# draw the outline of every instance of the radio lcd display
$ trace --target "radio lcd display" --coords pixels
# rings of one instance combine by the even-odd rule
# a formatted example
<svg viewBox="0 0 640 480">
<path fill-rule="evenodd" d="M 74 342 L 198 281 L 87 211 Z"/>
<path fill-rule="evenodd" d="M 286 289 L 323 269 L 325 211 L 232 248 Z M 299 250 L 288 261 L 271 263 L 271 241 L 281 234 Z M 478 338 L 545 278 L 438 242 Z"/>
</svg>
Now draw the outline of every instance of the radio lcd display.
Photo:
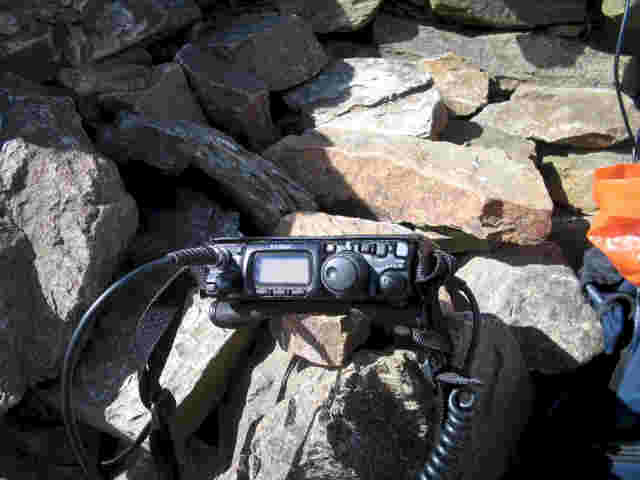
<svg viewBox="0 0 640 480">
<path fill-rule="evenodd" d="M 255 283 L 261 285 L 309 285 L 311 281 L 311 257 L 305 252 L 287 251 L 289 252 L 257 252 L 254 257 L 253 271 Z"/>
</svg>

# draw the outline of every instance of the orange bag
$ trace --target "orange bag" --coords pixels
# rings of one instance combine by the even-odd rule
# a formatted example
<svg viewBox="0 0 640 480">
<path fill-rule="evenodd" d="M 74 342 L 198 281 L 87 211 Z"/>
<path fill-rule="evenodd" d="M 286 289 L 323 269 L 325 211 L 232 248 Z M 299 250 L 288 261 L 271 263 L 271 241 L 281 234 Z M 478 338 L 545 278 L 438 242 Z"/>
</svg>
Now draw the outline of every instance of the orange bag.
<svg viewBox="0 0 640 480">
<path fill-rule="evenodd" d="M 593 179 L 593 198 L 599 210 L 587 234 L 589 241 L 606 255 L 621 275 L 635 285 L 640 287 L 640 164 L 617 164 L 612 166 L 600 168 L 595 171 Z"/>
</svg>

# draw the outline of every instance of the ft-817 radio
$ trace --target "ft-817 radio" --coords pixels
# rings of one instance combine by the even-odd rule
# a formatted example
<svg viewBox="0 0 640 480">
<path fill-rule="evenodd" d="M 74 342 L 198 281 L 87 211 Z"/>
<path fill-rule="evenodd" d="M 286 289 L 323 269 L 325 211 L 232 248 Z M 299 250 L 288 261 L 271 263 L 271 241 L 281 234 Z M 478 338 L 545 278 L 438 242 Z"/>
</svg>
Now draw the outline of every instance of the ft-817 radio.
<svg viewBox="0 0 640 480">
<path fill-rule="evenodd" d="M 330 305 L 379 304 L 399 308 L 406 307 L 417 294 L 415 286 L 416 271 L 419 262 L 429 262 L 432 245 L 421 235 L 402 235 L 299 237 L 270 237 L 216 238 L 214 244 L 217 259 L 216 263 L 202 266 L 200 274 L 200 292 L 202 296 L 215 297 L 218 301 L 211 319 L 237 318 L 249 315 L 248 305 L 256 306 L 255 310 L 264 312 L 279 305 L 280 311 L 329 311 Z M 422 270 L 429 270 L 429 266 L 423 265 Z M 300 309 L 296 310 L 294 304 L 300 305 Z"/>
</svg>

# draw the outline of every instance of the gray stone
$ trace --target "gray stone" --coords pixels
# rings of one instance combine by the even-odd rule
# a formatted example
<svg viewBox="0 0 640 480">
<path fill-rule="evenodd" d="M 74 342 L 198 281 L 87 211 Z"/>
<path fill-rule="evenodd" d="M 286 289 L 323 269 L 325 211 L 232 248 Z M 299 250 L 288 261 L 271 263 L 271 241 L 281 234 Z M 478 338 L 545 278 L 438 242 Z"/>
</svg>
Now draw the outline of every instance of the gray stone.
<svg viewBox="0 0 640 480">
<path fill-rule="evenodd" d="M 0 113 L 8 120 L 0 129 L 0 210 L 10 231 L 18 230 L 7 238 L 2 250 L 15 252 L 17 265 L 21 265 L 20 276 L 6 278 L 2 288 L 13 301 L 3 298 L 5 324 L 1 331 L 3 342 L 21 349 L 9 362 L 19 365 L 18 370 L 2 370 L 3 409 L 21 395 L 21 388 L 58 375 L 60 363 L 73 325 L 110 279 L 126 245 L 137 228 L 138 214 L 134 200 L 125 191 L 115 164 L 95 152 L 82 128 L 72 100 L 64 97 L 23 96 L 4 88 L 0 93 Z M 18 390 L 3 391 L 7 382 L 14 384 Z M 19 289 L 30 293 L 25 299 Z"/>
<path fill-rule="evenodd" d="M 283 90 L 299 84 L 315 76 L 326 64 L 329 60 L 308 24 L 298 17 L 294 16 L 266 15 L 267 16 L 249 15 L 235 18 L 227 28 L 202 38 L 199 43 L 203 47 L 211 50 L 216 54 L 241 70 L 248 71 L 267 84 L 269 90 Z"/>
<path fill-rule="evenodd" d="M 3 320 L 0 329 L 0 371 L 4 372 L 0 378 L 0 417 L 19 402 L 29 383 L 29 378 L 24 372 L 22 352 L 29 351 L 26 347 L 33 341 L 35 325 L 33 321 L 36 314 L 41 314 L 40 321 L 43 325 L 54 323 L 52 318 L 42 319 L 42 315 L 48 310 L 41 292 L 38 296 L 38 279 L 33 267 L 35 255 L 27 237 L 9 218 L 2 216 L 0 220 L 0 284 L 4 287 L 0 299 L 0 316 Z"/>
<path fill-rule="evenodd" d="M 118 117 L 115 127 L 104 127 L 99 134 L 99 143 L 103 149 L 121 160 L 140 160 L 174 173 L 180 172 L 190 165 L 197 167 L 221 185 L 222 189 L 235 203 L 242 214 L 246 214 L 257 226 L 265 231 L 273 229 L 282 215 L 298 210 L 316 210 L 316 204 L 307 192 L 272 162 L 244 149 L 231 138 L 212 128 L 181 120 L 172 121 L 152 120 L 139 115 L 122 112 Z"/>
<path fill-rule="evenodd" d="M 178 63 L 164 63 L 153 67 L 150 71 L 150 80 L 148 84 L 132 91 L 118 91 L 111 93 L 105 93 L 98 96 L 98 102 L 105 110 L 113 113 L 123 110 L 138 113 L 147 117 L 162 120 L 185 120 L 207 125 L 207 120 L 190 87 L 183 71 Z"/>
<path fill-rule="evenodd" d="M 551 196 L 552 200 L 558 205 L 572 208 L 585 214 L 594 213 L 598 208 L 593 199 L 592 186 L 594 173 L 596 169 L 620 163 L 630 163 L 633 154 L 629 151 L 600 151 L 596 152 L 573 149 L 557 149 L 556 151 L 550 150 L 543 153 L 539 167 Z"/>
<path fill-rule="evenodd" d="M 303 113 L 302 125 L 312 127 L 324 125 L 347 129 L 365 129 L 386 134 L 400 134 L 428 138 L 436 137 L 439 131 L 446 125 L 447 117 L 439 92 L 431 88 L 433 83 L 430 75 L 420 69 L 417 63 L 391 59 L 365 58 L 353 58 L 335 61 L 312 80 L 288 92 L 283 98 L 288 106 Z"/>
<path fill-rule="evenodd" d="M 180 322 L 172 349 L 160 379 L 161 384 L 172 391 L 179 405 L 173 427 L 177 447 L 183 455 L 185 438 L 193 432 L 215 403 L 212 398 L 223 393 L 224 383 L 215 384 L 229 374 L 226 369 L 207 373 L 218 364 L 213 360 L 219 357 L 224 360 L 223 366 L 228 367 L 241 358 L 250 339 L 246 331 L 238 334 L 214 326 L 209 319 L 208 308 L 213 299 L 201 299 L 186 275 L 178 276 L 147 313 L 146 306 L 168 280 L 179 272 L 173 265 L 134 278 L 122 289 L 114 293 L 109 300 L 110 307 L 93 330 L 92 339 L 80 359 L 76 373 L 76 384 L 73 395 L 78 419 L 98 429 L 130 441 L 136 438 L 150 419 L 150 414 L 139 401 L 137 373 L 147 360 L 152 346 L 173 320 Z M 146 228 L 132 245 L 130 259 L 136 265 L 172 250 L 195 246 L 210 238 L 227 234 L 240 235 L 234 227 L 235 218 L 226 214 L 200 194 L 183 190 L 177 202 L 178 210 L 162 212 L 150 217 Z M 58 405 L 60 396 L 59 384 L 44 392 L 51 401 Z M 178 225 L 181 231 L 165 239 L 163 233 Z M 213 388 L 207 393 L 206 385 Z"/>
<path fill-rule="evenodd" d="M 34 81 L 39 82 L 54 78 L 61 58 L 61 53 L 55 41 L 55 28 L 46 23 L 38 21 L 25 9 L 19 7 L 11 6 L 9 10 L 3 10 L 0 14 L 0 71 L 14 73 Z"/>
<path fill-rule="evenodd" d="M 143 49 L 134 47 L 121 53 L 104 59 L 98 62 L 85 65 L 75 68 L 61 68 L 57 75 L 58 81 L 75 92 L 79 95 L 87 95 L 95 93 L 103 93 L 115 91 L 129 91 L 147 88 L 151 85 L 152 75 L 151 65 L 152 61 L 151 56 Z"/>
<path fill-rule="evenodd" d="M 247 368 L 229 392 L 229 401 L 222 404 L 218 417 L 220 422 L 220 444 L 227 447 L 220 454 L 220 480 L 244 478 L 256 479 L 263 478 L 282 479 L 292 476 L 327 478 L 413 478 L 422 466 L 431 445 L 437 418 L 433 394 L 413 367 L 416 357 L 414 353 L 404 350 L 375 352 L 368 350 L 358 351 L 346 367 L 330 370 L 302 363 L 290 376 L 282 397 L 278 399 L 279 387 L 291 355 L 265 339 L 258 343 Z M 531 410 L 532 391 L 527 371 L 515 339 L 499 321 L 485 316 L 479 338 L 477 353 L 471 367 L 472 374 L 487 381 L 491 394 L 482 397 L 487 403 L 479 405 L 472 436 L 472 447 L 463 460 L 466 478 L 500 478 L 516 450 L 516 443 Z M 460 362 L 469 334 L 469 319 L 463 316 L 455 316 L 449 323 L 456 347 L 455 362 Z"/>
<path fill-rule="evenodd" d="M 247 71 L 236 70 L 234 66 L 219 60 L 213 55 L 192 44 L 187 44 L 176 54 L 176 60 L 183 68 L 195 93 L 207 116 L 213 125 L 226 131 L 238 141 L 245 141 L 255 149 L 259 151 L 274 143 L 280 138 L 271 118 L 269 92 L 266 84 Z"/>
<path fill-rule="evenodd" d="M 383 0 L 339 0 L 328 2 L 321 0 L 275 0 L 276 4 L 281 13 L 289 15 L 294 14 L 300 16 L 312 25 L 314 32 L 323 33 L 338 31 L 354 31 L 363 27 L 373 19 Z"/>
<path fill-rule="evenodd" d="M 321 127 L 299 136 L 288 136 L 262 153 L 281 167 L 313 193 L 320 207 L 328 213 L 394 222 L 408 221 L 418 226 L 453 226 L 478 238 L 519 243 L 536 243 L 545 238 L 550 229 L 552 204 L 541 177 L 533 165 L 515 160 L 496 148 L 464 147 L 445 142 L 430 141 L 406 136 L 393 136 L 361 131 L 326 128 Z"/>
<path fill-rule="evenodd" d="M 489 126 L 500 128 L 513 135 L 540 140 L 549 143 L 564 144 L 591 149 L 604 148 L 625 140 L 629 137 L 620 113 L 616 91 L 599 88 L 573 88 L 547 87 L 530 84 L 522 84 L 511 97 L 510 101 L 489 105 L 474 117 L 474 121 L 483 126 Z M 623 98 L 631 124 L 640 123 L 640 112 L 633 105 L 633 101 L 623 93 Z"/>
<path fill-rule="evenodd" d="M 577 40 L 561 38 L 539 32 L 504 33 L 487 35 L 465 35 L 405 19 L 379 14 L 374 24 L 374 38 L 383 57 L 397 57 L 417 59 L 438 57 L 451 52 L 469 61 L 492 76 L 540 82 L 546 85 L 566 87 L 601 87 L 612 88 L 611 68 L 613 63 L 613 55 L 592 48 Z M 621 56 L 620 61 L 620 77 L 625 91 L 632 95 L 640 92 L 640 69 L 630 56 Z"/>
<path fill-rule="evenodd" d="M 467 282 L 477 299 L 481 310 L 498 316 L 511 326 L 520 343 L 529 368 L 550 372 L 559 372 L 583 363 L 602 350 L 603 344 L 602 329 L 595 313 L 585 301 L 576 275 L 570 268 L 544 250 L 536 255 L 524 255 L 518 247 L 472 258 L 458 270 L 457 275 Z"/>
<path fill-rule="evenodd" d="M 76 67 L 114 54 L 136 44 L 170 34 L 193 23 L 201 17 L 201 11 L 193 0 L 107 0 L 98 4 L 87 12 L 81 23 L 68 25 L 68 31 L 63 43 L 64 55 L 71 64 Z"/>
<path fill-rule="evenodd" d="M 473 121 L 453 119 L 448 122 L 447 128 L 440 133 L 439 140 L 466 146 L 479 146 L 487 148 L 497 148 L 503 151 L 513 160 L 527 164 L 531 164 L 535 163 L 537 158 L 536 145 L 533 141 L 517 136 L 511 135 L 498 128 L 494 128 L 490 126 L 483 126 Z"/>
<path fill-rule="evenodd" d="M 318 314 L 287 314 L 277 321 L 271 322 L 273 335 L 277 338 L 285 350 L 301 357 L 316 365 L 335 367 L 345 365 L 349 360 L 354 351 L 365 342 L 370 333 L 370 319 L 359 310 L 351 310 L 348 314 L 339 316 Z"/>
<path fill-rule="evenodd" d="M 472 25 L 480 25 L 500 28 L 529 27 L 552 24 L 584 22 L 586 15 L 586 3 L 581 0 L 544 0 L 532 3 L 503 0 L 431 0 L 431 6 L 434 13 L 440 16 L 453 19 L 462 23 Z"/>
<path fill-rule="evenodd" d="M 215 236 L 240 236 L 240 219 L 238 213 L 225 211 L 220 206 L 213 202 L 205 194 L 189 189 L 180 187 L 176 190 L 174 206 L 170 208 L 141 208 L 141 222 L 145 227 L 140 229 L 130 244 L 127 253 L 128 257 L 136 266 L 157 259 L 171 251 L 178 249 L 198 246 L 210 240 Z"/>
<path fill-rule="evenodd" d="M 74 97 L 74 92 L 68 88 L 48 85 L 43 85 L 24 78 L 12 72 L 9 71 L 0 73 L 0 90 L 3 90 L 15 96 L 27 96 L 32 98 L 37 97 Z"/>
</svg>

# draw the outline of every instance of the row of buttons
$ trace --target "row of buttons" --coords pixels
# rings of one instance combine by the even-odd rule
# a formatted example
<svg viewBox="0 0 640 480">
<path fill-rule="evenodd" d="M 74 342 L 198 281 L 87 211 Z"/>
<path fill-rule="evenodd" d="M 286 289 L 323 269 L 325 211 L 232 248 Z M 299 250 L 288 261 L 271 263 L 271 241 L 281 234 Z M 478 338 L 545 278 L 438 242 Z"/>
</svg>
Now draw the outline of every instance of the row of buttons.
<svg viewBox="0 0 640 480">
<path fill-rule="evenodd" d="M 306 290 L 298 288 L 293 289 L 281 288 L 256 288 L 256 294 L 264 296 L 302 296 L 306 295 Z"/>
<path fill-rule="evenodd" d="M 362 244 L 348 241 L 340 250 L 348 250 L 360 253 L 366 253 L 380 257 L 384 257 L 387 256 L 388 250 L 388 245 L 380 242 L 376 243 Z M 408 253 L 408 244 L 405 242 L 397 242 L 395 246 L 395 256 L 401 258 L 407 257 Z M 339 249 L 337 245 L 332 243 L 327 243 L 325 246 L 326 253 L 334 253 Z M 393 249 L 393 245 L 391 245 L 391 249 Z"/>
</svg>

